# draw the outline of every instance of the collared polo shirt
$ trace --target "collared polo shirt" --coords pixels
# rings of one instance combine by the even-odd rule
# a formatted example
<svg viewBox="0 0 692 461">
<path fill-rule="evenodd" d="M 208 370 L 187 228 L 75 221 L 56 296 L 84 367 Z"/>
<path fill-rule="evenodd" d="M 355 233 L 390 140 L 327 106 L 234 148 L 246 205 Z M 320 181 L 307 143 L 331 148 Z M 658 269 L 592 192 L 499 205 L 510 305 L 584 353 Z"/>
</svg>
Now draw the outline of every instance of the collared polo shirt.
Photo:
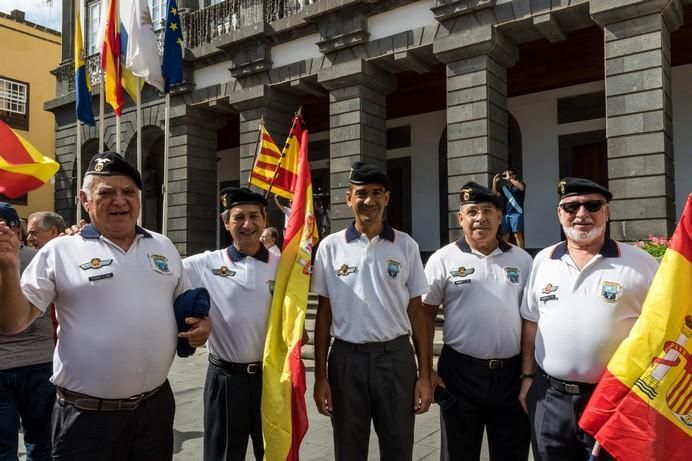
<svg viewBox="0 0 692 461">
<path fill-rule="evenodd" d="M 407 312 L 409 300 L 427 292 L 427 285 L 417 243 L 408 235 L 385 225 L 382 233 L 371 240 L 356 230 L 352 223 L 347 229 L 327 236 L 321 243 L 316 255 L 312 278 L 312 291 L 330 300 L 332 314 L 331 335 L 341 340 L 354 343 L 383 342 L 410 333 L 411 327 Z"/>
<path fill-rule="evenodd" d="M 209 316 L 213 326 L 208 342 L 209 351 L 226 362 L 246 363 L 262 361 L 267 329 L 267 323 L 271 306 L 276 270 L 280 259 L 262 246 L 257 254 L 250 256 L 240 253 L 233 245 L 226 249 L 194 255 L 183 260 L 184 268 L 192 287 L 205 287 L 210 292 L 211 304 Z"/>
<path fill-rule="evenodd" d="M 654 258 L 638 248 L 607 239 L 599 254 L 595 255 L 580 271 L 568 253 L 566 241 L 541 250 L 535 258 L 522 307 L 522 318 L 538 323 L 535 344 L 535 357 L 538 365 L 550 375 L 562 380 L 593 383 L 598 382 L 616 348 L 627 335 L 641 312 L 641 308 L 658 265 Z"/>
<path fill-rule="evenodd" d="M 532 261 L 530 255 L 520 248 L 500 240 L 496 249 L 487 256 L 471 248 L 463 237 L 437 251 L 427 261 L 425 269 L 430 291 L 422 298 L 424 303 L 432 305 L 444 305 L 443 339 L 445 344 L 460 353 L 481 359 L 508 358 L 519 355 L 521 346 L 521 319 L 520 312 L 523 290 L 530 273 Z"/>
<path fill-rule="evenodd" d="M 152 390 L 165 382 L 176 350 L 177 330 L 173 307 L 174 298 L 187 288 L 180 257 L 172 242 L 162 235 L 137 227 L 135 240 L 127 252 L 99 233 L 95 227 L 87 225 L 78 236 L 56 238 L 47 243 L 37 254 L 22 276 L 22 291 L 29 302 L 43 312 L 54 302 L 59 321 L 58 340 L 54 355 L 54 372 L 52 382 L 69 390 L 101 398 L 124 398 Z"/>
</svg>

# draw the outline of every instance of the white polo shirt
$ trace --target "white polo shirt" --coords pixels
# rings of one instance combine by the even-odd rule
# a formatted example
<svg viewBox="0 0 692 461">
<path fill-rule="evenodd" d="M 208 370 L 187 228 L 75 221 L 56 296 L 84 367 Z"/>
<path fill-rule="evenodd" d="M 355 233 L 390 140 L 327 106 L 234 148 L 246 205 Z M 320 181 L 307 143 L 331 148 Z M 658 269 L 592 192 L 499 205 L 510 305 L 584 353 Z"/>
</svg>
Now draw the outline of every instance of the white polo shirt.
<svg viewBox="0 0 692 461">
<path fill-rule="evenodd" d="M 538 365 L 550 375 L 561 380 L 594 383 L 598 382 L 615 350 L 628 333 L 641 312 L 641 308 L 658 265 L 654 258 L 638 248 L 607 239 L 599 254 L 593 257 L 581 271 L 575 265 L 567 250 L 567 245 L 564 241 L 539 252 L 535 259 L 522 307 L 522 318 L 538 323 L 538 327 L 535 342 L 535 357 Z"/>
<path fill-rule="evenodd" d="M 127 252 L 103 236 L 91 225 L 86 225 L 79 236 L 55 238 L 42 248 L 25 271 L 21 280 L 22 290 L 27 299 L 43 312 L 54 302 L 59 321 L 58 340 L 54 354 L 54 372 L 52 382 L 69 390 L 101 398 L 125 398 L 151 390 L 161 385 L 167 377 L 176 350 L 177 330 L 173 307 L 174 299 L 187 288 L 180 257 L 174 245 L 166 237 L 137 227 L 135 240 Z"/>
<path fill-rule="evenodd" d="M 208 341 L 209 351 L 222 360 L 235 363 L 248 363 L 262 360 L 266 337 L 268 316 L 270 311 L 276 271 L 279 259 L 262 246 L 257 254 L 249 256 L 240 253 L 233 245 L 226 249 L 194 255 L 183 260 L 184 269 L 192 286 L 206 288 L 210 294 L 211 302 L 209 317 L 213 326 Z"/>
<path fill-rule="evenodd" d="M 425 269 L 430 291 L 422 298 L 424 303 L 434 305 L 444 305 L 443 339 L 445 344 L 459 353 L 482 359 L 509 358 L 519 354 L 521 347 L 521 319 L 520 310 L 524 287 L 529 276 L 532 262 L 530 255 L 520 248 L 501 241 L 496 249 L 487 256 L 471 248 L 463 237 L 437 251 L 427 261 Z"/>
<path fill-rule="evenodd" d="M 356 230 L 353 223 L 347 229 L 327 236 L 321 243 L 318 249 L 312 275 L 312 291 L 321 296 L 329 298 L 332 312 L 331 335 L 341 340 L 354 343 L 383 342 L 411 333 L 411 327 L 407 312 L 409 300 L 427 292 L 427 285 L 417 243 L 408 235 L 386 225 L 382 233 L 371 240 Z"/>
</svg>

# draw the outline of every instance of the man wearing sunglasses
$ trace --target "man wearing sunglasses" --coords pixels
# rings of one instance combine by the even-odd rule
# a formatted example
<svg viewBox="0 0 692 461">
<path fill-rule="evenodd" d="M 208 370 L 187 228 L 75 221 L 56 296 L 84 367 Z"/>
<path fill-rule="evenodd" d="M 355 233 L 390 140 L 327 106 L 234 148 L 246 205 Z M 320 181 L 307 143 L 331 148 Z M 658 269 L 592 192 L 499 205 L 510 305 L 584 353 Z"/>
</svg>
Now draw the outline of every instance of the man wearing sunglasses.
<svg viewBox="0 0 692 461">
<path fill-rule="evenodd" d="M 609 217 L 609 205 L 612 195 L 607 189 L 588 179 L 567 177 L 560 181 L 558 188 L 560 199 L 557 212 L 566 240 L 543 250 L 536 256 L 526 290 L 521 311 L 523 319 L 522 344 L 522 384 L 519 398 L 531 421 L 533 454 L 536 461 L 579 461 L 588 459 L 594 440 L 578 427 L 578 421 L 609 360 L 636 320 L 657 267 L 656 261 L 644 251 L 606 238 L 606 227 Z M 612 459 L 602 450 L 599 460 Z"/>
</svg>

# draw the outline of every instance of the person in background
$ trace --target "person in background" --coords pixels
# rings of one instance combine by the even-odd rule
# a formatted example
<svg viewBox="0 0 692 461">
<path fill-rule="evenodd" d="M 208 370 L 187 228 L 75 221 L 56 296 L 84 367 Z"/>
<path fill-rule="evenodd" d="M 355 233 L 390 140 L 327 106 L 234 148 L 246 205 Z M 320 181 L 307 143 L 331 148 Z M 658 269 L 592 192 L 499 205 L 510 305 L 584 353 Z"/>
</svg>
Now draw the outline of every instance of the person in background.
<svg viewBox="0 0 692 461">
<path fill-rule="evenodd" d="M 47 242 L 64 233 L 66 229 L 66 225 L 63 219 L 59 214 L 49 211 L 39 211 L 31 214 L 27 221 L 27 243 L 37 250 L 43 247 Z"/>
<path fill-rule="evenodd" d="M 493 179 L 492 189 L 497 195 L 502 197 L 504 204 L 502 225 L 500 230 L 503 239 L 509 243 L 511 236 L 520 248 L 525 248 L 524 233 L 524 208 L 525 184 L 519 180 L 516 174 L 511 168 L 502 173 L 496 174 Z"/>
<path fill-rule="evenodd" d="M 273 227 L 268 227 L 263 230 L 261 235 L 260 240 L 264 247 L 272 253 L 277 256 L 281 256 L 281 250 L 278 246 L 277 243 L 279 239 L 279 234 L 277 229 Z"/>
</svg>

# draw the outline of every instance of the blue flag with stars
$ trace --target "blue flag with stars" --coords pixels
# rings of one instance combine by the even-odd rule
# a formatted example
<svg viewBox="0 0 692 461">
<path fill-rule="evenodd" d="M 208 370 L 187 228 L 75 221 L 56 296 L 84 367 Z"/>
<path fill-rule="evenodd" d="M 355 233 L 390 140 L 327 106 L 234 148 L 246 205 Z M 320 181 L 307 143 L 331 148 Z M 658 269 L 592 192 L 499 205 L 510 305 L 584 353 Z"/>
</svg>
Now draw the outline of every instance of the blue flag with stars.
<svg viewBox="0 0 692 461">
<path fill-rule="evenodd" d="M 182 31 L 180 25 L 180 19 L 176 0 L 168 0 L 167 5 L 167 14 L 166 25 L 164 33 L 164 39 L 162 73 L 165 80 L 164 91 L 169 93 L 171 86 L 183 81 L 183 40 Z"/>
</svg>

